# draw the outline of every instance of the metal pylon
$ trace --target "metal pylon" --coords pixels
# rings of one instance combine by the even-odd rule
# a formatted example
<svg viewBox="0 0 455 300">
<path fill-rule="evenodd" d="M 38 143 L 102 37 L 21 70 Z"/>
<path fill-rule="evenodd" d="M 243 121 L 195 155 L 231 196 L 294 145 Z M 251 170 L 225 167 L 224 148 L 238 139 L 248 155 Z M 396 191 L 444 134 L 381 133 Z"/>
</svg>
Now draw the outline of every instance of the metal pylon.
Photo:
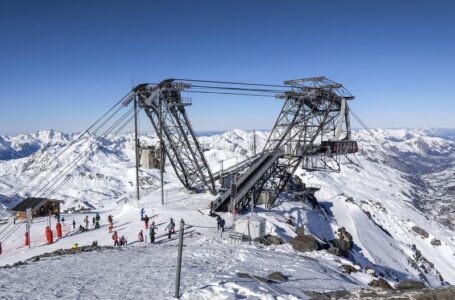
<svg viewBox="0 0 455 300">
<path fill-rule="evenodd" d="M 216 193 L 214 179 L 203 153 L 203 151 L 195 135 L 185 109 L 185 106 L 191 105 L 191 100 L 182 98 L 180 91 L 188 87 L 184 83 L 176 82 L 172 80 L 166 80 L 155 86 L 147 84 L 139 85 L 133 90 L 139 98 L 140 105 L 144 110 L 151 121 L 156 132 L 163 131 L 164 150 L 177 176 L 184 186 L 189 189 L 194 189 L 199 186 L 204 186 L 213 193 Z"/>
</svg>

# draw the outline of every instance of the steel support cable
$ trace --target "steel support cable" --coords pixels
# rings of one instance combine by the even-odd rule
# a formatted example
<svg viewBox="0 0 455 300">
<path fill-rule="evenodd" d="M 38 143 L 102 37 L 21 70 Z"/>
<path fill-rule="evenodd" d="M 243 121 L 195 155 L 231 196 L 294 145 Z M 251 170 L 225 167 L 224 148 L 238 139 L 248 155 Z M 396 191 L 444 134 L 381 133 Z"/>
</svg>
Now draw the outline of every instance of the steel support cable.
<svg viewBox="0 0 455 300">
<path fill-rule="evenodd" d="M 44 196 L 46 192 L 60 180 L 55 178 L 61 177 L 61 174 L 67 172 L 82 158 L 89 153 L 93 145 L 98 143 L 102 139 L 112 132 L 112 130 L 120 124 L 128 115 L 132 113 L 134 109 L 130 109 L 118 120 L 100 136 L 96 138 L 95 142 L 91 142 L 89 146 L 83 151 L 74 158 L 71 162 L 66 165 L 64 169 L 60 170 L 52 179 L 48 180 L 48 184 L 45 185 L 35 194 L 38 195 Z M 57 180 L 53 183 L 52 182 L 56 179 Z M 50 187 L 49 186 L 50 183 L 52 183 Z"/>
<path fill-rule="evenodd" d="M 59 153 L 55 159 L 58 159 L 64 153 L 73 145 L 81 139 L 87 133 L 94 127 L 105 117 L 121 103 L 125 97 L 129 95 L 129 92 L 128 94 L 116 103 L 105 113 L 97 120 L 87 129 L 82 133 L 73 141 L 67 146 L 66 146 L 64 150 Z M 32 181 L 41 173 L 46 170 L 46 166 L 43 166 L 42 168 L 35 172 L 35 174 L 25 183 L 11 194 L 7 200 L 10 200 L 26 187 Z"/>
<path fill-rule="evenodd" d="M 64 173 L 66 174 L 63 174 L 62 178 L 65 178 L 63 182 L 59 184 L 56 188 L 52 189 L 48 195 L 48 198 L 53 196 L 57 190 L 63 186 L 71 177 L 77 170 L 79 168 L 85 165 L 92 156 L 87 154 L 90 154 L 90 150 L 83 154 L 85 155 L 79 157 L 78 160 L 79 161 L 85 157 L 86 157 L 84 162 L 80 164 L 71 172 L 72 169 L 71 168 Z M 134 117 L 135 116 L 131 116 L 128 120 L 121 125 L 114 134 L 114 135 L 119 133 Z M 93 155 L 101 148 L 101 147 L 102 146 L 97 144 L 95 150 L 91 149 Z M 44 195 L 49 191 L 52 186 L 46 190 L 43 194 Z M 66 176 L 70 171 L 71 173 L 70 176 Z M 58 181 L 58 180 L 53 184 L 55 185 Z M 125 119 L 123 117 L 122 121 Z M 72 164 L 75 165 L 77 164 Z"/>
<path fill-rule="evenodd" d="M 224 90 L 244 91 L 256 92 L 271 93 L 277 94 L 278 93 L 283 93 L 291 91 L 289 90 L 282 90 L 262 89 L 247 88 L 231 87 L 213 86 L 197 85 L 192 85 L 192 87 L 197 88 L 211 89 Z"/>
<path fill-rule="evenodd" d="M 58 169 L 58 168 L 62 166 L 58 163 L 51 169 L 46 171 L 48 172 L 43 176 L 42 176 L 40 181 L 33 186 L 29 191 L 33 191 L 39 188 L 42 183 L 50 176 L 51 176 L 54 171 Z M 99 130 L 117 114 L 122 108 L 123 107 L 119 107 L 114 113 L 101 124 L 99 125 L 93 133 L 95 133 Z M 75 149 L 72 149 L 74 150 L 70 152 L 65 155 L 65 157 L 60 161 L 65 161 L 70 158 L 70 156 L 74 153 Z M 91 136 L 86 136 L 85 138 L 80 141 L 82 141 L 87 142 L 85 141 L 89 141 L 90 137 Z M 39 175 L 44 172 L 41 172 Z"/>
<path fill-rule="evenodd" d="M 68 176 L 65 178 L 65 175 L 70 171 L 68 170 L 62 175 L 64 179 L 64 181 L 57 186 L 57 187 L 52 190 L 52 194 L 48 195 L 50 197 L 55 194 L 55 192 L 65 184 L 71 177 L 72 176 Z M 20 226 L 14 226 L 0 239 L 2 242 L 4 241 L 12 235 Z M 134 117 L 135 116 L 131 116 L 129 119 L 121 125 L 114 134 L 118 134 Z M 80 167 L 86 164 L 90 158 L 90 156 L 88 156 L 85 161 L 74 170 L 73 171 L 71 175 L 75 173 L 79 167 Z M 127 115 L 131 113 L 132 111 L 133 110 L 129 110 L 122 118 L 120 122 L 115 122 L 117 123 L 115 127 L 113 127 L 110 131 L 123 121 Z M 0 237 L 13 223 L 14 222 L 10 222 L 1 232 L 0 230 Z M 100 147 L 100 145 L 97 145 L 97 149 L 94 151 L 97 151 Z M 20 222 L 15 225 L 20 225 L 24 222 Z"/>
<path fill-rule="evenodd" d="M 25 224 L 25 221 L 20 221 L 22 222 L 19 222 L 8 231 L 5 234 L 3 238 L 1 238 L 2 243 L 3 242 L 6 241 L 9 237 L 21 227 L 20 225 Z"/>
<path fill-rule="evenodd" d="M 373 133 L 371 129 L 366 125 L 354 111 L 350 108 L 349 110 L 352 114 L 354 117 L 364 129 L 366 129 L 369 134 L 380 144 L 381 142 Z"/>
<path fill-rule="evenodd" d="M 228 95 L 245 96 L 264 97 L 276 98 L 276 96 L 261 94 L 257 94 L 239 93 L 219 92 L 201 91 L 188 90 L 184 90 L 181 92 L 186 93 L 192 93 L 209 94 Z"/>
<path fill-rule="evenodd" d="M 88 155 L 90 156 L 87 156 L 84 162 L 76 167 L 69 176 L 66 176 L 65 180 L 59 184 L 56 188 L 54 188 L 48 196 L 48 197 L 52 197 L 65 183 L 69 181 L 69 180 L 74 174 L 77 170 L 79 168 L 83 167 L 90 160 L 92 156 Z M 122 124 L 114 133 L 114 135 L 116 135 L 123 129 L 134 119 L 134 115 L 133 115 Z M 95 151 L 94 149 L 93 154 L 95 154 L 101 147 L 101 145 L 97 145 Z"/>
<path fill-rule="evenodd" d="M 106 113 L 99 119 L 74 141 L 63 150 L 55 159 L 56 160 L 67 150 L 78 141 L 79 141 L 81 137 L 87 133 L 92 128 L 119 104 L 121 102 L 118 102 Z M 10 198 L 11 200 L 15 196 L 22 190 L 30 184 L 33 180 L 46 171 L 46 167 L 44 165 L 40 170 L 33 175 L 26 183 L 22 185 L 22 187 L 15 192 Z M 32 187 L 29 191 L 33 191 L 39 187 L 48 177 L 52 175 L 52 172 L 59 168 L 61 164 L 57 163 L 52 169 L 47 170 L 47 174 L 41 177 L 41 180 Z M 95 129 L 94 133 L 101 129 L 113 116 L 115 116 L 122 107 L 121 106 L 113 113 Z M 69 156 L 74 152 L 74 148 L 73 151 L 70 152 L 61 160 L 64 161 L 69 158 Z M 6 209 L 0 218 L 2 218 L 9 213 Z M 86 136 L 83 140 L 87 141 L 90 136 Z M 14 217 L 15 216 L 11 216 L 8 220 Z"/>
<path fill-rule="evenodd" d="M 277 87 L 288 88 L 291 86 L 283 85 L 266 84 L 254 83 L 234 82 L 220 81 L 206 80 L 186 79 L 174 79 L 172 80 L 179 81 L 197 82 L 204 83 L 213 83 L 224 84 L 237 85 L 256 86 L 273 87 Z"/>
</svg>

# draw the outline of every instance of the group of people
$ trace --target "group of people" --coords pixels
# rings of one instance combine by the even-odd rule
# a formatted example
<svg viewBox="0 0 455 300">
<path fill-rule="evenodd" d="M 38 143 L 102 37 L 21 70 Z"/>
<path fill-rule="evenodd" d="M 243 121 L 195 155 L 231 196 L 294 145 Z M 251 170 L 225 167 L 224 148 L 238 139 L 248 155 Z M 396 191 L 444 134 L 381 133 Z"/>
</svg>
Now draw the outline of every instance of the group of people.
<svg viewBox="0 0 455 300">
<path fill-rule="evenodd" d="M 114 241 L 114 246 L 125 246 L 127 245 L 127 241 L 125 237 L 123 235 L 119 238 L 117 231 L 114 231 L 112 238 Z"/>
<path fill-rule="evenodd" d="M 141 209 L 141 220 L 144 221 L 145 228 L 148 232 L 150 239 L 150 243 L 155 244 L 158 227 L 153 220 L 149 225 L 150 219 L 144 212 L 144 209 Z M 108 224 L 108 229 L 110 234 L 112 234 L 112 238 L 115 246 L 124 246 L 128 244 L 126 239 L 124 235 L 120 237 L 117 231 L 113 231 L 114 225 L 113 216 L 109 214 L 107 218 Z M 172 239 L 172 234 L 176 233 L 175 226 L 176 228 L 175 220 L 172 218 L 170 218 L 169 222 L 164 230 L 166 232 L 168 239 Z M 89 228 L 89 217 L 85 216 L 83 220 L 84 227 L 81 223 L 79 226 L 79 232 L 86 232 Z M 100 228 L 100 222 L 101 218 L 98 212 L 92 219 L 92 225 L 94 229 Z M 138 234 L 138 242 L 144 242 L 145 240 L 144 230 L 141 229 Z M 224 230 L 224 219 L 218 217 L 218 229 Z M 74 231 L 76 228 L 76 221 L 74 219 L 72 223 Z"/>
<path fill-rule="evenodd" d="M 84 232 L 89 230 L 89 218 L 90 217 L 86 216 L 85 217 L 83 220 L 83 225 L 81 224 L 79 225 L 78 230 L 80 232 Z M 95 230 L 96 229 L 100 228 L 100 222 L 101 218 L 98 212 L 92 219 L 92 226 Z M 72 224 L 73 230 L 76 230 L 76 222 L 73 218 Z M 64 218 L 62 218 L 62 222 L 64 222 Z"/>
</svg>

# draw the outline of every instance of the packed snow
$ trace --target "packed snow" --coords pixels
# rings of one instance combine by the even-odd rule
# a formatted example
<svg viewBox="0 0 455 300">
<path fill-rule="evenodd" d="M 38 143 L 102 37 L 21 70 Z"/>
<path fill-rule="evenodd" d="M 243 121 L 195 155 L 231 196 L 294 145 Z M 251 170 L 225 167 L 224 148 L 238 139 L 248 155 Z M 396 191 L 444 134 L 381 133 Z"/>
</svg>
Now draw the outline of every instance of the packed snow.
<svg viewBox="0 0 455 300">
<path fill-rule="evenodd" d="M 99 245 L 113 245 L 112 237 L 107 231 L 106 219 L 109 214 L 114 216 L 115 230 L 126 237 L 130 245 L 123 248 L 59 257 L 52 257 L 15 268 L 0 269 L 0 291 L 6 298 L 29 297 L 41 286 L 48 286 L 40 296 L 44 299 L 60 297 L 75 298 L 144 298 L 151 295 L 157 299 L 170 298 L 173 294 L 177 248 L 177 237 L 168 240 L 164 229 L 171 218 L 185 220 L 186 228 L 181 291 L 185 299 L 233 299 L 243 297 L 261 299 L 301 299 L 306 297 L 303 291 L 349 290 L 364 287 L 376 276 L 384 277 L 392 285 L 403 279 L 420 279 L 430 286 L 455 283 L 454 191 L 451 187 L 455 162 L 455 144 L 449 131 L 419 129 L 415 130 L 374 130 L 373 136 L 366 131 L 355 131 L 354 138 L 359 141 L 360 153 L 343 162 L 341 173 L 310 173 L 299 169 L 297 173 L 307 185 L 322 187 L 317 194 L 319 208 L 292 199 L 291 195 L 284 195 L 271 211 L 259 206 L 253 214 L 265 218 L 267 233 L 279 236 L 288 241 L 296 235 L 294 228 L 300 226 L 320 240 L 332 240 L 336 229 L 343 226 L 353 237 L 355 246 L 347 259 L 332 255 L 325 250 L 302 253 L 296 251 L 288 244 L 272 246 L 233 242 L 228 239 L 234 216 L 222 213 L 227 222 L 228 231 L 223 234 L 216 229 L 216 220 L 208 215 L 208 203 L 215 197 L 204 193 L 194 194 L 185 190 L 176 178 L 169 164 L 165 169 L 165 206 L 160 203 L 158 170 L 141 169 L 141 202 L 137 203 L 134 196 L 134 165 L 133 134 L 124 134 L 103 140 L 101 151 L 97 152 L 84 168 L 74 173 L 66 184 L 52 198 L 65 200 L 64 209 L 91 208 L 89 212 L 65 213 L 64 237 L 47 246 L 44 239 L 45 219 L 36 219 L 31 229 L 32 249 L 23 247 L 25 228 L 20 228 L 4 242 L 0 265 L 6 265 L 61 248 L 70 248 L 75 243 L 81 246 L 97 241 Z M 47 131 L 40 131 L 34 134 L 0 137 L 0 202 L 10 208 L 20 199 L 9 199 L 10 194 L 33 176 L 39 170 L 46 169 L 64 146 L 68 145 L 78 135 Z M 227 167 L 252 156 L 253 133 L 234 129 L 226 133 L 199 137 L 200 142 L 211 147 L 205 154 L 213 172 Z M 136 242 L 139 230 L 145 229 L 139 213 L 141 206 L 158 226 L 158 240 L 156 244 Z M 71 225 L 73 218 L 79 226 L 86 215 L 92 217 L 96 211 L 101 214 L 102 228 L 79 233 Z M 271 284 L 237 276 L 242 273 L 265 277 L 276 270 L 290 277 L 287 282 Z M 360 272 L 348 274 L 342 272 L 341 264 L 358 264 Z M 269 133 L 257 131 L 257 151 L 263 148 Z M 150 145 L 156 143 L 154 135 L 143 135 L 140 140 Z M 423 228 L 428 235 L 427 239 L 416 232 L 413 227 Z M 29 290 L 23 290 L 20 278 L 32 284 Z M 25 191 L 20 196 L 34 196 L 37 191 Z M 285 222 L 290 215 L 295 221 L 294 227 Z M 84 151 L 83 144 L 75 144 L 79 151 Z"/>
</svg>

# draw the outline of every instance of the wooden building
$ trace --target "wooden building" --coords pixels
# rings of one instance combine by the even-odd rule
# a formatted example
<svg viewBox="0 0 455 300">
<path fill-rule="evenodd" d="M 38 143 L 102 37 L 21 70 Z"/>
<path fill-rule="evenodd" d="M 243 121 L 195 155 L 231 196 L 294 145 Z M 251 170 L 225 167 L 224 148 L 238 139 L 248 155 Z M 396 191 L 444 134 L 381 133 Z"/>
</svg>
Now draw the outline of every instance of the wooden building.
<svg viewBox="0 0 455 300">
<path fill-rule="evenodd" d="M 46 198 L 38 198 L 30 197 L 25 199 L 19 203 L 14 207 L 10 210 L 16 213 L 16 219 L 26 219 L 26 209 L 31 208 L 33 213 L 33 217 L 47 216 L 50 214 L 55 214 L 56 212 L 60 213 L 60 204 L 65 202 L 61 200 L 50 199 Z"/>
</svg>

